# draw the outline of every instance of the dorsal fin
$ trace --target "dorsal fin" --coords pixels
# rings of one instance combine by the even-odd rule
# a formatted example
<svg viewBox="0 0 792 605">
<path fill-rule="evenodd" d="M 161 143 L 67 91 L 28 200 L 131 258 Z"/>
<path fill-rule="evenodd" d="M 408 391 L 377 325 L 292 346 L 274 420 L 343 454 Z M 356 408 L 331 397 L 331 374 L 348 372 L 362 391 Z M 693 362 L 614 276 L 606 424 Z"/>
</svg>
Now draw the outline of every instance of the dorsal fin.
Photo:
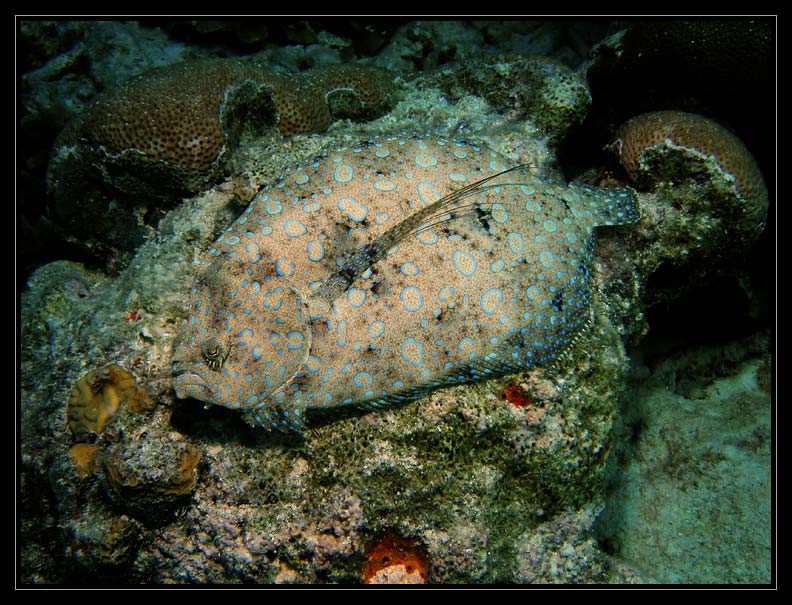
<svg viewBox="0 0 792 605">
<path fill-rule="evenodd" d="M 456 205 L 461 201 L 493 188 L 505 186 L 518 186 L 522 184 L 518 182 L 492 183 L 492 181 L 512 172 L 529 169 L 531 165 L 521 164 L 487 177 L 450 193 L 406 218 L 382 234 L 373 242 L 369 243 L 342 257 L 338 262 L 341 268 L 334 273 L 316 290 L 315 295 L 329 304 L 346 291 L 354 281 L 398 244 L 406 239 L 438 225 L 473 215 L 482 204 L 478 202 Z"/>
</svg>

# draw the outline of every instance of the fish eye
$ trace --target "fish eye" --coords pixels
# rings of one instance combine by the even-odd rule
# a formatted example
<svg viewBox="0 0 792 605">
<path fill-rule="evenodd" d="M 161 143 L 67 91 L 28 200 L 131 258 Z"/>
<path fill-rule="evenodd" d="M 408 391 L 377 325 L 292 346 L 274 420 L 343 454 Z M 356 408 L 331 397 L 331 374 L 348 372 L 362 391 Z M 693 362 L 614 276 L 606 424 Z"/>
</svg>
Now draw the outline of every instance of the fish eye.
<svg viewBox="0 0 792 605">
<path fill-rule="evenodd" d="M 223 354 L 223 348 L 214 338 L 201 345 L 201 352 L 204 360 L 209 368 L 214 371 L 219 371 L 226 358 L 228 357 L 228 353 Z"/>
</svg>

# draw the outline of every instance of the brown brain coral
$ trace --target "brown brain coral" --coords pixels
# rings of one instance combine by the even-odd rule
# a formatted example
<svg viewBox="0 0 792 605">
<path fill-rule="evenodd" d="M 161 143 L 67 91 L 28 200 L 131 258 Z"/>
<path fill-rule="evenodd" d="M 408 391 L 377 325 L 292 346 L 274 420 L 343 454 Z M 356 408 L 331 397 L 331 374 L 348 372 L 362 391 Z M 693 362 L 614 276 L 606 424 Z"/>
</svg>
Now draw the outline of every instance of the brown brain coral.
<svg viewBox="0 0 792 605">
<path fill-rule="evenodd" d="M 302 74 L 288 75 L 277 73 L 266 67 L 244 59 L 219 59 L 207 61 L 182 63 L 157 69 L 129 80 L 108 91 L 68 126 L 56 142 L 56 148 L 72 145 L 80 141 L 102 146 L 111 154 L 134 148 L 152 158 L 177 165 L 189 172 L 207 172 L 227 142 L 220 116 L 230 88 L 248 80 L 259 83 L 272 98 L 278 117 L 277 126 L 283 136 L 324 131 L 330 124 L 330 112 L 324 94 L 343 89 L 348 91 L 359 107 L 383 110 L 392 80 L 381 70 L 355 65 L 339 66 Z M 267 121 L 267 116 L 247 116 L 253 120 Z"/>
<path fill-rule="evenodd" d="M 764 222 L 768 206 L 768 194 L 762 175 L 754 158 L 739 138 L 715 121 L 699 115 L 676 111 L 661 111 L 637 116 L 623 124 L 618 131 L 617 147 L 621 163 L 631 178 L 638 183 L 652 181 L 654 168 L 648 160 L 652 151 L 679 150 L 700 157 L 713 159 L 728 180 L 732 181 L 738 194 L 742 198 L 748 222 L 760 227 Z"/>
<path fill-rule="evenodd" d="M 267 74 L 252 64 L 235 60 L 219 60 L 198 63 L 183 63 L 160 68 L 124 82 L 100 96 L 96 102 L 67 127 L 56 142 L 56 147 L 73 144 L 81 140 L 103 146 L 108 152 L 116 153 L 126 149 L 136 149 L 154 158 L 176 164 L 188 171 L 205 171 L 211 166 L 224 142 L 224 136 L 217 117 L 226 90 L 231 84 L 247 78 L 261 78 Z"/>
</svg>

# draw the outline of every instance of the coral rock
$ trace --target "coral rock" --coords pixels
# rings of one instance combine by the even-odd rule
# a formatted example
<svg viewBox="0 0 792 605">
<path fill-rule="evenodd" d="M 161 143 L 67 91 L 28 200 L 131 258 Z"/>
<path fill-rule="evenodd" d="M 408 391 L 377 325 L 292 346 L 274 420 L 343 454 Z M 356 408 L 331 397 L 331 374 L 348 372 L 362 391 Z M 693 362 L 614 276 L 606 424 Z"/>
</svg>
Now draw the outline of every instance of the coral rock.
<svg viewBox="0 0 792 605">
<path fill-rule="evenodd" d="M 679 151 L 705 159 L 713 158 L 726 179 L 732 182 L 743 202 L 746 221 L 757 231 L 761 230 L 767 214 L 768 204 L 768 194 L 762 175 L 754 158 L 738 137 L 714 121 L 699 115 L 675 111 L 661 111 L 637 116 L 623 124 L 618 131 L 617 147 L 622 165 L 635 182 L 649 184 L 664 176 L 653 159 L 652 153 L 661 153 L 665 150 L 674 152 Z"/>
<path fill-rule="evenodd" d="M 386 109 L 392 85 L 392 78 L 388 73 L 380 69 L 375 69 L 357 65 L 345 64 L 326 68 L 319 74 L 318 85 L 324 92 L 324 99 L 332 118 L 337 119 L 341 118 L 362 119 L 370 118 L 380 114 Z"/>
<path fill-rule="evenodd" d="M 186 494 L 194 488 L 197 482 L 197 466 L 201 456 L 200 450 L 193 445 L 182 441 L 158 443 L 150 443 L 133 441 L 129 443 L 120 442 L 113 444 L 103 452 L 102 461 L 110 485 L 118 495 L 128 497 L 145 496 L 171 496 L 176 497 Z"/>
<path fill-rule="evenodd" d="M 90 570 L 105 569 L 127 565 L 139 546 L 142 527 L 138 521 L 125 515 L 117 517 L 102 509 L 86 508 L 65 526 L 67 543 L 66 551 L 74 561 Z"/>
<path fill-rule="evenodd" d="M 515 57 L 507 56 L 488 61 L 463 63 L 443 70 L 439 75 L 439 83 L 444 92 L 452 99 L 460 98 L 467 94 L 473 94 L 484 99 L 496 109 L 510 115 L 512 119 L 523 119 L 532 124 L 554 143 L 562 140 L 570 129 L 578 125 L 584 120 L 592 101 L 586 79 L 563 64 L 543 56 L 529 55 Z"/>
</svg>

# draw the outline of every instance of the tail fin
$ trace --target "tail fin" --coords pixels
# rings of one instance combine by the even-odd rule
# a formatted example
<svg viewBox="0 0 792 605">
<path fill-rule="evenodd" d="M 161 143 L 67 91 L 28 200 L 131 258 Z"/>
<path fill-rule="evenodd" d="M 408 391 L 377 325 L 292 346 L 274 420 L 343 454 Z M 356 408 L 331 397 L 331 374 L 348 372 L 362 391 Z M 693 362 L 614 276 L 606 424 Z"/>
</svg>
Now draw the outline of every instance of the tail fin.
<svg viewBox="0 0 792 605">
<path fill-rule="evenodd" d="M 583 184 L 571 183 L 569 189 L 580 195 L 583 201 L 576 210 L 582 212 L 591 218 L 593 226 L 625 225 L 640 220 L 640 209 L 634 191 L 628 188 L 612 189 L 599 188 Z"/>
</svg>

